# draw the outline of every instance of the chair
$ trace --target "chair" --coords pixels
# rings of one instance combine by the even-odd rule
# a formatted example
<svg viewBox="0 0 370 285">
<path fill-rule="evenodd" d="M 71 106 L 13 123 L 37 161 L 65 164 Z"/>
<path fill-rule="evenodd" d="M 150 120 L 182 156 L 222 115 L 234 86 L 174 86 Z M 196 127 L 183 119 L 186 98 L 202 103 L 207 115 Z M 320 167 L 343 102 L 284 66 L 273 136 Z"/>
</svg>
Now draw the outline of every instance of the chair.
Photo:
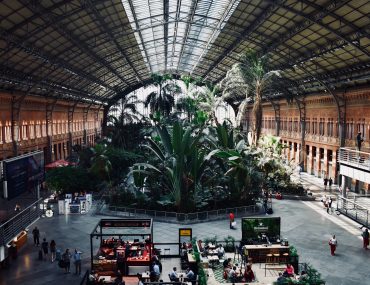
<svg viewBox="0 0 370 285">
<path fill-rule="evenodd" d="M 288 263 L 289 259 L 289 253 L 285 252 L 287 253 L 283 253 L 280 258 L 280 263 L 286 263 L 284 264 Z"/>
<path fill-rule="evenodd" d="M 266 254 L 266 263 L 273 263 L 273 254 L 269 253 L 270 254 Z"/>
</svg>

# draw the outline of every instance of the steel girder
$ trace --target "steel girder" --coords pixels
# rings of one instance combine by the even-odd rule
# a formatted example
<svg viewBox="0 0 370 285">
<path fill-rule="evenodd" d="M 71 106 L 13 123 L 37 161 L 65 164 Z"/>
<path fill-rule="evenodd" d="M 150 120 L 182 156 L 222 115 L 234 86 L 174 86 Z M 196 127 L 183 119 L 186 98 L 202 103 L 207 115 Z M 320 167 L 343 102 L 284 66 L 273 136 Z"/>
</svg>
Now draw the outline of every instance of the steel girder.
<svg viewBox="0 0 370 285">
<path fill-rule="evenodd" d="M 34 13 L 38 12 L 41 14 L 40 18 L 50 20 L 52 27 L 62 35 L 70 41 L 80 48 L 81 51 L 87 54 L 97 62 L 106 68 L 126 85 L 129 85 L 125 79 L 118 73 L 116 71 L 106 60 L 94 52 L 72 32 L 55 21 L 54 16 L 50 11 L 41 5 L 41 2 L 36 5 L 28 5 L 28 8 Z M 27 4 L 25 0 L 18 0 L 25 5 Z"/>
<path fill-rule="evenodd" d="M 33 70 L 39 69 L 43 65 L 48 63 L 59 68 L 64 70 L 68 73 L 76 74 L 76 75 L 93 83 L 98 84 L 114 92 L 118 91 L 108 85 L 103 81 L 71 65 L 64 60 L 52 55 L 51 54 L 40 49 L 32 44 L 28 43 L 26 39 L 22 39 L 14 35 L 9 34 L 0 27 L 0 37 L 4 39 L 7 43 L 14 44 L 18 48 L 25 51 L 28 54 L 30 54 L 36 58 L 41 59 L 43 62 Z"/>
<path fill-rule="evenodd" d="M 262 24 L 264 20 L 271 16 L 274 11 L 280 6 L 276 5 L 280 2 L 285 2 L 281 0 L 277 0 L 272 2 L 274 3 L 270 3 L 267 9 L 264 9 L 262 13 L 256 17 L 256 19 L 248 26 L 246 28 L 239 37 L 235 39 L 233 43 L 225 50 L 223 54 L 218 57 L 216 61 L 208 68 L 204 74 L 204 78 L 207 78 L 208 74 L 227 56 L 236 48 L 237 48 L 241 40 L 245 39 L 250 35 Z"/>
<path fill-rule="evenodd" d="M 192 24 L 197 6 L 199 0 L 193 0 L 189 11 L 187 23 L 185 31 L 185 37 L 184 37 L 182 42 L 181 49 L 177 65 L 177 70 L 176 70 L 178 73 L 179 69 L 180 63 L 183 55 L 186 42 L 187 42 L 190 30 L 190 25 Z M 173 48 L 172 55 L 174 55 L 174 46 Z"/>
<path fill-rule="evenodd" d="M 306 19 L 312 23 L 316 24 L 329 31 L 337 37 L 343 40 L 348 44 L 354 47 L 369 57 L 370 57 L 370 53 L 368 52 L 364 49 L 357 43 L 348 38 L 344 35 L 340 33 L 326 24 L 322 22 L 322 20 L 319 16 L 316 20 L 316 17 L 312 17 L 311 15 L 304 14 L 303 12 L 282 4 L 279 4 L 280 7 L 286 10 L 302 17 Z"/>
<path fill-rule="evenodd" d="M 108 35 L 110 40 L 114 43 L 118 50 L 134 72 L 139 81 L 143 81 L 140 75 L 136 70 L 133 64 L 114 36 L 111 31 L 104 19 L 101 15 L 99 11 L 96 9 L 91 0 L 86 0 L 86 2 L 85 2 L 89 8 L 93 13 L 93 14 L 99 23 L 100 26 L 103 27 L 104 31 Z"/>
</svg>

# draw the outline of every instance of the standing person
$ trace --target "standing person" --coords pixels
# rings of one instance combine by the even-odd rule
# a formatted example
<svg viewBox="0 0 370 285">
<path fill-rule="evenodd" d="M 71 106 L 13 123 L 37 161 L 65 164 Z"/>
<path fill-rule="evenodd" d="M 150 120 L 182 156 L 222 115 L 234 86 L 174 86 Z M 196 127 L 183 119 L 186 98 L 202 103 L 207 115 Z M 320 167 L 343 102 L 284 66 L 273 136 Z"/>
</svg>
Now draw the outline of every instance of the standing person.
<svg viewBox="0 0 370 285">
<path fill-rule="evenodd" d="M 366 228 L 364 232 L 362 233 L 363 241 L 363 248 L 367 250 L 368 250 L 369 240 L 369 232 L 367 228 Z"/>
<path fill-rule="evenodd" d="M 55 261 L 56 257 L 56 244 L 54 240 L 51 240 L 50 244 L 51 260 L 52 264 Z"/>
<path fill-rule="evenodd" d="M 33 230 L 32 233 L 34 241 L 34 245 L 37 246 L 39 246 L 40 242 L 39 243 L 40 232 L 38 228 L 37 229 L 37 225 Z"/>
<path fill-rule="evenodd" d="M 361 151 L 361 147 L 363 140 L 362 135 L 361 137 L 361 132 L 358 132 L 357 136 L 356 137 L 356 146 L 358 151 Z"/>
<path fill-rule="evenodd" d="M 65 265 L 65 273 L 70 273 L 70 261 L 71 255 L 68 248 L 67 248 L 65 252 L 63 253 L 62 258 L 63 261 Z"/>
<path fill-rule="evenodd" d="M 333 182 L 332 178 L 330 176 L 328 183 L 329 181 L 329 190 L 331 190 L 331 189 Z"/>
<path fill-rule="evenodd" d="M 330 240 L 329 239 L 329 244 L 331 252 L 331 255 L 334 256 L 335 254 L 336 249 L 337 245 L 337 240 L 334 234 Z"/>
<path fill-rule="evenodd" d="M 324 190 L 328 189 L 327 188 L 328 180 L 326 176 L 324 179 Z"/>
<path fill-rule="evenodd" d="M 75 273 L 76 275 L 80 275 L 81 273 L 81 252 L 77 251 L 77 249 L 75 249 L 73 257 L 75 266 Z"/>
<path fill-rule="evenodd" d="M 41 245 L 43 251 L 44 257 L 45 261 L 46 260 L 48 256 L 48 252 L 49 244 L 46 240 L 46 238 L 43 238 L 43 241 Z"/>
<path fill-rule="evenodd" d="M 327 211 L 328 215 L 330 210 L 330 213 L 332 213 L 332 208 L 331 210 L 332 206 L 332 199 L 330 195 L 329 198 L 327 202 Z"/>
<path fill-rule="evenodd" d="M 230 212 L 229 216 L 230 224 L 230 229 L 233 229 L 232 223 L 234 222 L 235 217 L 233 212 Z"/>
</svg>

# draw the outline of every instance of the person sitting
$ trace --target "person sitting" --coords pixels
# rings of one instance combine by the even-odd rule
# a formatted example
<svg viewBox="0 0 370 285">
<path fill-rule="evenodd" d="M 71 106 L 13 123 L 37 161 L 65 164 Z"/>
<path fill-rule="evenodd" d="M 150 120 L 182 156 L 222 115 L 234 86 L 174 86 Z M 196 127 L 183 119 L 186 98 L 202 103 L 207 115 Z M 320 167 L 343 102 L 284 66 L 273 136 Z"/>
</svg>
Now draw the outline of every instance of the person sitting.
<svg viewBox="0 0 370 285">
<path fill-rule="evenodd" d="M 286 268 L 283 274 L 284 276 L 289 277 L 290 277 L 294 276 L 294 267 L 290 264 L 288 263 Z"/>
<path fill-rule="evenodd" d="M 179 278 L 177 274 L 177 268 L 175 267 L 173 267 L 173 271 L 171 272 L 169 276 L 170 280 L 171 281 L 175 282 L 179 282 Z"/>
<path fill-rule="evenodd" d="M 250 265 L 247 265 L 246 269 L 244 274 L 245 282 L 253 282 L 255 280 L 255 276 L 253 270 L 252 270 Z"/>
<path fill-rule="evenodd" d="M 301 271 L 301 273 L 298 279 L 300 281 L 307 281 L 308 277 L 308 276 L 306 271 Z"/>
<path fill-rule="evenodd" d="M 195 280 L 195 275 L 193 271 L 188 267 L 186 270 L 186 274 L 185 281 L 190 281 L 190 282 Z"/>
<path fill-rule="evenodd" d="M 219 244 L 219 246 L 217 250 L 217 254 L 220 260 L 224 255 L 225 253 L 225 250 L 222 245 L 223 244 Z"/>
<path fill-rule="evenodd" d="M 279 275 L 277 279 L 277 283 L 278 285 L 283 284 L 287 283 L 286 282 L 286 279 L 280 271 L 279 274 Z"/>
<path fill-rule="evenodd" d="M 233 283 L 235 283 L 237 279 L 236 266 L 232 266 L 234 267 L 229 271 L 228 276 L 229 280 Z"/>
<path fill-rule="evenodd" d="M 223 268 L 231 268 L 232 267 L 231 262 L 231 258 L 227 258 L 229 259 L 225 259 L 223 263 Z"/>
</svg>

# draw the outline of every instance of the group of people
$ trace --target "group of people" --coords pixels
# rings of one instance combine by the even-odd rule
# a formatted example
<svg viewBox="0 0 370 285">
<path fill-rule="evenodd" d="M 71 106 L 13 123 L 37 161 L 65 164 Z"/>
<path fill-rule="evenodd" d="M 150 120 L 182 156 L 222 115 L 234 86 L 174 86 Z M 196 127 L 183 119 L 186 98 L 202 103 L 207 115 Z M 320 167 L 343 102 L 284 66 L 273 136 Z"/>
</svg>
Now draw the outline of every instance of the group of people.
<svg viewBox="0 0 370 285">
<path fill-rule="evenodd" d="M 324 195 L 321 200 L 322 204 L 323 202 L 324 207 L 326 210 L 328 214 L 333 212 L 332 209 L 332 203 L 333 201 L 331 197 L 332 196 L 328 196 Z"/>
<path fill-rule="evenodd" d="M 324 189 L 327 190 L 327 185 L 329 185 L 329 186 L 330 191 L 333 183 L 333 181 L 331 177 L 329 177 L 329 179 L 326 177 L 324 179 Z"/>
<path fill-rule="evenodd" d="M 195 273 L 188 267 L 184 275 L 183 280 L 185 282 L 194 282 L 196 279 Z M 169 275 L 170 281 L 175 282 L 179 282 L 180 280 L 179 274 L 177 272 L 177 268 L 175 267 L 173 267 L 173 269 L 171 273 Z"/>
<path fill-rule="evenodd" d="M 60 267 L 64 268 L 65 273 L 70 273 L 70 267 L 71 260 L 72 258 L 75 266 L 75 274 L 80 275 L 81 273 L 81 256 L 82 252 L 81 252 L 76 249 L 72 255 L 67 247 L 66 251 L 62 255 L 57 257 L 57 251 L 56 244 L 55 240 L 50 240 L 50 244 L 45 237 L 41 244 L 41 248 L 39 251 L 39 260 L 48 260 L 49 250 L 51 255 L 50 259 L 52 263 L 58 259 Z M 38 247 L 40 244 L 40 231 L 36 225 L 32 232 L 34 243 L 34 245 Z"/>
<path fill-rule="evenodd" d="M 290 264 L 288 263 L 284 271 L 285 272 L 279 272 L 279 275 L 277 279 L 277 283 L 278 285 L 283 284 L 287 284 L 288 279 L 293 278 L 299 281 L 306 281 L 307 279 L 307 272 L 302 270 L 300 275 L 295 275 L 294 267 Z"/>
<path fill-rule="evenodd" d="M 237 264 L 232 264 L 231 258 L 227 258 L 229 259 L 225 259 L 223 263 L 224 271 L 223 277 L 233 283 L 240 282 L 251 282 L 255 281 L 255 275 L 252 269 L 252 264 L 253 263 L 249 262 L 246 264 L 244 274 L 242 274 L 242 272 L 240 268 L 238 268 Z"/>
</svg>

